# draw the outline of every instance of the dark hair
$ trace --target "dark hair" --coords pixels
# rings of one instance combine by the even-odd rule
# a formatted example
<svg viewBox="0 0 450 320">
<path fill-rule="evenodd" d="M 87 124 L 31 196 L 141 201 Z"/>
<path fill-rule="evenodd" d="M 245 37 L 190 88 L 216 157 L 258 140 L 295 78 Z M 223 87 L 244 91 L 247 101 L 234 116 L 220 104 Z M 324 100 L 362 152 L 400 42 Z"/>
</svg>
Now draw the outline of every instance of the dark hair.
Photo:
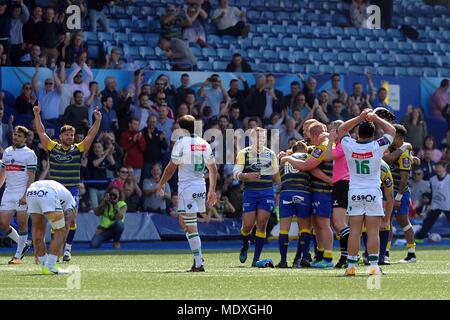
<svg viewBox="0 0 450 320">
<path fill-rule="evenodd" d="M 371 122 L 365 121 L 361 123 L 360 124 L 358 128 L 358 135 L 360 139 L 364 139 L 373 138 L 373 137 L 375 133 L 375 125 Z"/>
<path fill-rule="evenodd" d="M 95 81 L 91 81 L 89 84 L 89 88 L 91 88 L 92 85 L 97 84 L 99 83 Z"/>
<path fill-rule="evenodd" d="M 443 79 L 440 84 L 440 87 L 443 88 L 449 85 L 450 84 L 450 80 L 448 79 Z"/>
<path fill-rule="evenodd" d="M 237 57 L 241 57 L 241 54 L 239 53 L 234 53 L 232 57 L 233 58 Z"/>
<path fill-rule="evenodd" d="M 186 130 L 191 134 L 195 133 L 194 132 L 195 126 L 195 119 L 193 116 L 189 115 L 184 115 L 186 116 L 182 116 L 178 121 L 179 127 Z"/>
<path fill-rule="evenodd" d="M 292 148 L 292 150 L 294 153 L 297 152 L 301 152 L 306 153 L 308 148 L 306 143 L 300 140 L 301 141 L 297 141 Z"/>
<path fill-rule="evenodd" d="M 223 118 L 225 118 L 228 122 L 229 120 L 228 116 L 224 115 L 221 115 L 219 118 L 219 120 Z"/>
<path fill-rule="evenodd" d="M 141 92 L 138 98 L 138 100 L 142 100 L 140 99 L 144 96 L 150 97 L 149 96 L 147 93 L 143 92 L 142 94 Z"/>
<path fill-rule="evenodd" d="M 109 98 L 113 99 L 112 98 L 112 96 L 102 96 L 101 99 L 101 103 L 105 103 L 108 99 Z"/>
<path fill-rule="evenodd" d="M 75 98 L 77 94 L 81 93 L 82 95 L 83 93 L 83 92 L 79 90 L 77 90 L 73 93 L 73 97 Z"/>
<path fill-rule="evenodd" d="M 399 124 L 395 124 L 393 125 L 396 130 L 396 135 L 399 135 L 404 138 L 406 136 L 407 132 L 407 130 L 403 125 Z"/>
<path fill-rule="evenodd" d="M 336 98 L 337 99 L 333 99 L 332 104 L 333 105 L 336 103 L 341 103 L 340 99 Z"/>
<path fill-rule="evenodd" d="M 185 73 L 184 72 L 181 76 L 181 78 L 185 77 L 189 77 L 189 74 Z"/>
<path fill-rule="evenodd" d="M 118 187 L 113 185 L 114 186 L 110 186 L 107 188 L 105 193 L 108 194 L 110 194 L 111 191 L 116 190 L 119 192 L 119 197 L 118 201 L 122 201 L 125 200 L 124 191 L 123 193 L 123 188 Z"/>
<path fill-rule="evenodd" d="M 383 92 L 381 91 L 386 91 L 387 92 L 386 88 L 382 87 L 378 89 L 378 93 Z"/>
<path fill-rule="evenodd" d="M 325 90 L 321 90 L 323 91 L 320 91 L 319 95 L 323 93 L 326 93 L 328 96 L 328 92 Z"/>
<path fill-rule="evenodd" d="M 426 141 L 429 139 L 431 139 L 433 143 L 432 149 L 436 149 L 437 145 L 436 140 L 434 137 L 434 136 L 429 135 L 425 137 L 424 140 L 423 145 L 425 149 L 426 145 Z"/>
<path fill-rule="evenodd" d="M 139 119 L 136 117 L 130 117 L 128 123 L 133 123 L 131 122 L 135 121 L 139 122 Z"/>
<path fill-rule="evenodd" d="M 422 197 L 425 197 L 431 201 L 432 197 L 432 194 L 430 192 L 426 192 L 422 194 Z"/>
<path fill-rule="evenodd" d="M 330 78 L 332 81 L 336 76 L 340 78 L 340 75 L 336 73 L 334 73 Z"/>
<path fill-rule="evenodd" d="M 446 161 L 442 160 L 440 161 L 436 164 L 436 168 L 437 166 L 441 166 L 445 168 L 446 169 L 447 169 L 447 165 L 448 165 Z"/>
<path fill-rule="evenodd" d="M 297 81 L 292 81 L 290 85 L 290 86 L 294 86 L 295 85 L 300 86 L 300 83 Z"/>
<path fill-rule="evenodd" d="M 230 82 L 230 87 L 232 83 L 239 82 L 238 80 L 234 79 L 233 78 Z"/>
</svg>

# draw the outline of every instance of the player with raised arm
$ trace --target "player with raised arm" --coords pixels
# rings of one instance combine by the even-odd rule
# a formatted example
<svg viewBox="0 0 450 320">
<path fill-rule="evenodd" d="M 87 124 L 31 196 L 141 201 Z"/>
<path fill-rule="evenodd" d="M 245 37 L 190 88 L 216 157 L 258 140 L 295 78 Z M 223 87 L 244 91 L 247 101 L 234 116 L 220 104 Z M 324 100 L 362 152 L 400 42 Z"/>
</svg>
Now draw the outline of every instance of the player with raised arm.
<svg viewBox="0 0 450 320">
<path fill-rule="evenodd" d="M 365 109 L 359 116 L 347 121 L 338 128 L 339 136 L 346 157 L 350 175 L 348 198 L 348 212 L 350 228 L 350 234 L 348 244 L 348 264 L 345 275 L 350 276 L 356 276 L 356 266 L 362 229 L 365 223 L 368 236 L 368 250 L 370 266 L 368 270 L 368 275 L 381 275 L 382 272 L 378 265 L 379 255 L 379 234 L 381 221 L 384 214 L 381 189 L 380 188 L 381 163 L 384 152 L 394 140 L 395 129 L 390 123 L 382 119 L 369 109 Z M 372 122 L 378 124 L 385 133 L 382 138 L 374 141 L 375 127 Z M 347 133 L 358 125 L 358 140 L 354 140 Z"/>
<path fill-rule="evenodd" d="M 0 211 L 0 229 L 5 232 L 7 236 L 17 243 L 17 249 L 15 254 L 7 264 L 22 264 L 22 259 L 29 246 L 27 243 L 28 233 L 28 225 L 29 215 L 27 212 L 26 189 L 34 182 L 37 165 L 37 158 L 35 152 L 27 147 L 25 143 L 28 135 L 28 129 L 22 126 L 16 126 L 13 133 L 12 146 L 6 148 L 3 154 L 0 172 L 1 176 L 0 183 L 0 188 L 6 182 L 6 188 L 1 200 Z M 15 230 L 10 224 L 14 214 L 16 214 L 19 230 Z"/>
<path fill-rule="evenodd" d="M 217 168 L 211 146 L 202 138 L 194 134 L 195 123 L 195 119 L 192 115 L 187 115 L 182 117 L 178 120 L 178 124 L 183 131 L 183 135 L 179 137 L 174 146 L 172 151 L 171 160 L 165 169 L 158 186 L 157 192 L 163 195 L 165 185 L 170 179 L 178 167 L 178 206 L 179 222 L 186 234 L 194 259 L 194 263 L 188 272 L 205 272 L 202 255 L 201 242 L 197 226 L 197 214 L 206 212 L 205 200 L 208 207 L 213 207 L 217 200 L 215 189 L 217 180 Z M 208 193 L 206 193 L 206 184 L 204 176 L 205 167 L 208 169 L 209 177 L 209 186 Z"/>
<path fill-rule="evenodd" d="M 78 208 L 80 173 L 82 155 L 89 150 L 95 138 L 100 127 L 102 116 L 101 112 L 97 108 L 94 112 L 95 121 L 93 125 L 89 130 L 87 135 L 82 142 L 74 144 L 75 128 L 65 124 L 60 130 L 59 142 L 50 139 L 46 133 L 41 118 L 39 106 L 34 106 L 33 110 L 35 118 L 35 122 L 36 130 L 39 136 L 40 141 L 44 149 L 48 151 L 50 167 L 49 174 L 49 179 L 54 180 L 60 183 L 70 191 L 76 202 L 76 207 Z M 75 210 L 72 218 L 68 221 L 69 225 L 67 227 L 68 232 L 64 254 L 63 261 L 69 262 L 71 259 L 71 249 L 77 226 L 76 223 L 77 210 Z"/>
</svg>

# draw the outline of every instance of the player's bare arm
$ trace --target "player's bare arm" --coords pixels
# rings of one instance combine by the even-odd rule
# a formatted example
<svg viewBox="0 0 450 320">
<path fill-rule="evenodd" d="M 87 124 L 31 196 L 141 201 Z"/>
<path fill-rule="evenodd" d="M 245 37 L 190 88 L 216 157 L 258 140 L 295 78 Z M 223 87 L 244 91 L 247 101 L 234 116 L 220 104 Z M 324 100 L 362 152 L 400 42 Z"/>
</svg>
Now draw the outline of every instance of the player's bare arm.
<svg viewBox="0 0 450 320">
<path fill-rule="evenodd" d="M 34 120 L 35 122 L 36 131 L 39 137 L 41 143 L 45 151 L 46 149 L 47 151 L 48 145 L 51 140 L 48 136 L 45 131 L 45 128 L 42 122 L 41 115 L 40 116 L 41 108 L 37 105 L 33 106 L 33 111 L 35 118 Z"/>
<path fill-rule="evenodd" d="M 83 141 L 82 142 L 85 152 L 89 150 L 97 134 L 101 124 L 102 115 L 98 108 L 95 109 L 94 113 L 95 121 L 93 125 L 89 130 L 87 135 Z"/>
</svg>

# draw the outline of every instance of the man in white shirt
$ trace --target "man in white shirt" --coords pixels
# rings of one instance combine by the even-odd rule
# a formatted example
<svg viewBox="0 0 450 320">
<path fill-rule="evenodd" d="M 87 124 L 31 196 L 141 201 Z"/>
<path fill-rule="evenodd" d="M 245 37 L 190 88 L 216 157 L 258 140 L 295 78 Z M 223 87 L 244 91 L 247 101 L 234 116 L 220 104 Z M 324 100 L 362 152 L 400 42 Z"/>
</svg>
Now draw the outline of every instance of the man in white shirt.
<svg viewBox="0 0 450 320">
<path fill-rule="evenodd" d="M 223 100 L 228 102 L 230 100 L 229 96 L 227 92 L 223 86 L 219 75 L 214 74 L 209 78 L 201 85 L 200 92 L 200 96 L 205 99 L 205 105 L 211 107 L 212 111 L 212 116 L 218 117 L 220 111 L 220 106 Z M 210 84 L 211 84 L 211 88 L 204 88 Z"/>
<path fill-rule="evenodd" d="M 42 119 L 49 121 L 52 121 L 56 124 L 58 124 L 59 112 L 59 106 L 61 99 L 61 91 L 62 85 L 61 81 L 56 72 L 56 70 L 52 70 L 53 78 L 49 78 L 45 79 L 44 83 L 44 87 L 39 87 L 39 65 L 36 65 L 35 69 L 35 73 L 33 77 L 32 82 L 33 89 L 39 102 L 41 106 L 42 114 Z"/>
<path fill-rule="evenodd" d="M 217 25 L 219 35 L 227 35 L 247 37 L 250 29 L 250 27 L 245 23 L 246 21 L 245 15 L 236 7 L 230 7 L 228 4 L 228 0 L 220 0 L 220 8 L 216 9 L 213 14 L 212 17 L 213 22 Z"/>
</svg>

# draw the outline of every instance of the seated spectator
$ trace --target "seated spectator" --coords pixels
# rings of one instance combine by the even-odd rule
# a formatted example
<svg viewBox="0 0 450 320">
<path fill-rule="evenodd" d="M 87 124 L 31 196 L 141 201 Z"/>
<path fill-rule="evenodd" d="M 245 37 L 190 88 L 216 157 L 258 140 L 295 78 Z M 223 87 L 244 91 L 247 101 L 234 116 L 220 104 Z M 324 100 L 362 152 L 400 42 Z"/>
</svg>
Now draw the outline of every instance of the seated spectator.
<svg viewBox="0 0 450 320">
<path fill-rule="evenodd" d="M 151 178 L 147 179 L 144 179 L 143 185 L 144 201 L 144 210 L 149 212 L 156 213 L 167 214 L 167 210 L 166 201 L 169 201 L 171 198 L 171 192 L 170 187 L 168 183 L 164 186 L 164 194 L 162 195 L 157 192 L 160 179 L 162 175 L 162 167 L 160 163 L 155 163 L 152 168 L 151 173 Z"/>
<path fill-rule="evenodd" d="M 160 17 L 161 34 L 161 38 L 169 40 L 176 38 L 181 39 L 182 37 L 182 28 L 190 26 L 190 21 L 187 20 L 186 17 L 181 16 L 179 10 L 176 6 L 172 4 L 168 4 L 166 10 L 166 15 Z"/>
<path fill-rule="evenodd" d="M 78 211 L 82 213 L 86 213 L 90 212 L 92 207 L 91 207 L 89 199 L 84 183 L 80 183 L 79 186 L 79 198 Z"/>
<path fill-rule="evenodd" d="M 427 193 L 422 194 L 422 196 L 420 204 L 416 209 L 416 214 L 421 218 L 425 218 L 431 210 L 431 203 L 432 197 L 431 193 L 427 192 Z"/>
<path fill-rule="evenodd" d="M 435 116 L 441 117 L 443 112 L 446 107 L 450 106 L 450 95 L 449 91 L 450 87 L 450 80 L 448 79 L 443 79 L 440 84 L 440 86 L 434 93 L 431 98 L 431 107 L 432 115 Z"/>
<path fill-rule="evenodd" d="M 104 149 L 112 148 L 113 150 L 112 156 L 113 156 L 117 168 L 120 168 L 122 165 L 124 155 L 124 151 L 122 147 L 119 143 L 116 142 L 116 137 L 114 133 L 110 132 L 102 132 L 98 137 L 98 141 L 102 143 L 104 147 Z M 112 172 L 110 176 L 108 171 L 108 177 L 114 177 Z"/>
<path fill-rule="evenodd" d="M 250 89 L 247 81 L 244 77 L 240 76 L 237 78 L 242 81 L 243 86 L 244 90 L 240 90 L 239 84 L 238 80 L 234 79 L 230 81 L 230 88 L 228 92 L 228 95 L 230 99 L 230 105 L 237 105 L 241 107 L 244 105 L 244 102 L 248 95 L 250 91 Z"/>
<path fill-rule="evenodd" d="M 20 65 L 20 59 L 24 45 L 23 35 L 22 33 L 23 25 L 29 20 L 30 14 L 27 7 L 23 2 L 23 0 L 18 0 L 13 3 L 12 8 L 11 19 L 10 42 L 10 58 L 13 65 L 16 66 Z"/>
<path fill-rule="evenodd" d="M 345 90 L 345 89 L 340 87 L 340 75 L 338 74 L 334 74 L 331 76 L 331 80 L 332 86 L 327 92 L 329 96 L 329 101 L 333 101 L 337 98 L 342 104 L 345 108 L 347 102 L 348 96 Z"/>
<path fill-rule="evenodd" d="M 145 161 L 143 173 L 143 178 L 146 178 L 150 176 L 151 170 L 155 163 L 162 163 L 162 152 L 168 149 L 168 141 L 165 136 L 163 132 L 157 128 L 157 117 L 154 115 L 150 115 L 147 120 L 147 126 L 142 129 L 142 133 L 146 142 L 146 150 L 144 153 L 144 161 Z"/>
<path fill-rule="evenodd" d="M 167 213 L 172 217 L 174 218 L 178 218 L 178 196 L 176 193 L 172 193 L 170 203 L 167 209 Z"/>
<path fill-rule="evenodd" d="M 73 95 L 73 103 L 66 108 L 61 120 L 61 125 L 65 125 L 65 124 L 73 126 L 76 130 L 76 132 L 82 133 L 86 133 L 89 128 L 88 113 L 88 109 L 84 106 L 83 101 L 83 93 L 80 91 L 75 91 Z"/>
<path fill-rule="evenodd" d="M 217 26 L 219 35 L 227 35 L 247 37 L 250 30 L 250 27 L 245 23 L 246 21 L 245 15 L 236 7 L 230 7 L 228 4 L 228 0 L 220 0 L 220 8 L 215 10 L 212 16 L 212 20 Z"/>
<path fill-rule="evenodd" d="M 99 20 L 101 25 L 102 25 L 105 32 L 109 33 L 110 31 L 109 23 L 105 13 L 106 8 L 105 7 L 106 5 L 111 6 L 114 4 L 114 1 L 106 0 L 88 0 L 88 6 L 90 29 L 91 32 L 97 32 L 97 23 Z"/>
<path fill-rule="evenodd" d="M 21 90 L 21 94 L 20 96 L 16 98 L 15 106 L 16 110 L 19 114 L 33 115 L 33 107 L 37 99 L 36 98 L 33 93 L 33 88 L 31 83 L 24 83 Z"/>
<path fill-rule="evenodd" d="M 204 27 L 204 21 L 207 21 L 208 15 L 199 5 L 189 5 L 185 13 L 185 17 L 188 22 L 189 26 L 183 29 L 183 38 L 187 40 L 190 43 L 198 43 L 201 48 L 207 47 L 206 39 L 206 35 Z"/>
<path fill-rule="evenodd" d="M 166 52 L 166 55 L 172 67 L 172 71 L 194 71 L 198 70 L 197 64 L 197 60 L 186 42 L 177 38 L 172 38 L 169 40 L 161 38 L 158 44 L 160 48 Z"/>
<path fill-rule="evenodd" d="M 133 168 L 133 173 L 139 182 L 140 181 L 141 173 L 144 163 L 143 153 L 145 152 L 146 148 L 146 143 L 142 133 L 138 130 L 139 128 L 139 120 L 135 118 L 131 118 L 128 123 L 128 131 L 122 133 L 120 137 L 120 144 L 124 149 L 126 155 L 123 162 L 125 166 Z"/>
<path fill-rule="evenodd" d="M 23 51 L 23 55 L 20 59 L 20 66 L 29 67 L 36 67 L 34 66 L 46 67 L 47 65 L 47 58 L 41 54 L 41 50 L 39 46 L 38 45 L 34 45 L 28 50 Z"/>
<path fill-rule="evenodd" d="M 7 53 L 6 53 L 3 45 L 0 39 L 0 66 L 6 66 L 7 64 Z M 1 9 L 1 5 L 0 7 Z"/>
<path fill-rule="evenodd" d="M 416 168 L 413 172 L 413 178 L 409 180 L 409 184 L 411 192 L 411 198 L 413 202 L 413 207 L 416 209 L 421 206 L 422 206 L 422 197 L 424 193 L 431 192 L 430 185 L 429 181 L 427 181 L 423 180 L 423 172 L 420 168 Z"/>
<path fill-rule="evenodd" d="M 124 69 L 126 64 L 126 60 L 124 60 L 121 56 L 121 52 L 119 48 L 115 47 L 111 49 L 110 54 L 106 55 L 105 58 L 105 63 L 104 68 L 107 69 Z"/>
<path fill-rule="evenodd" d="M 104 182 L 98 182 L 92 183 L 88 185 L 88 191 L 91 204 L 96 209 L 100 200 L 103 196 L 108 184 L 107 179 L 107 170 L 115 170 L 115 162 L 112 156 L 113 150 L 114 152 L 112 145 L 106 150 L 104 150 L 103 145 L 99 142 L 94 142 L 92 149 L 92 153 L 88 155 L 87 174 L 87 178 L 90 180 L 106 181 Z"/>
<path fill-rule="evenodd" d="M 443 155 L 441 151 L 437 148 L 437 144 L 435 139 L 434 137 L 429 135 L 428 137 L 427 135 L 423 141 L 423 145 L 422 148 L 418 153 L 418 157 L 422 159 L 424 157 L 424 153 L 426 149 L 432 150 L 432 156 L 431 160 L 436 163 L 440 161 Z"/>
<path fill-rule="evenodd" d="M 152 103 L 148 94 L 146 93 L 141 93 L 139 96 L 137 105 L 133 104 L 130 109 L 131 109 L 131 113 L 133 117 L 139 119 L 139 125 L 138 127 L 141 131 L 145 127 L 146 121 L 150 116 L 154 115 L 158 115 L 158 106 Z M 164 92 L 160 94 L 165 96 Z"/>
<path fill-rule="evenodd" d="M 320 102 L 316 99 L 312 108 L 309 115 L 305 118 L 308 119 L 313 118 L 325 124 L 328 124 L 330 121 L 327 116 L 322 107 L 319 103 Z"/>
<path fill-rule="evenodd" d="M 217 222 L 223 221 L 223 218 L 231 216 L 234 214 L 236 210 L 232 204 L 229 200 L 227 196 L 223 195 L 222 196 L 222 192 L 219 188 L 219 190 L 216 190 L 216 194 L 218 200 L 216 204 L 212 209 L 211 207 L 211 221 L 219 221 Z"/>
<path fill-rule="evenodd" d="M 174 118 L 173 111 L 176 107 L 176 89 L 172 89 L 171 85 L 168 82 L 165 77 L 159 77 L 155 83 L 155 88 L 150 95 L 150 100 L 154 101 L 159 107 L 162 102 L 166 102 L 170 108 L 169 117 L 173 119 Z M 156 99 L 159 97 L 159 100 Z"/>
<path fill-rule="evenodd" d="M 369 5 L 367 1 L 368 0 L 352 0 L 352 3 L 350 7 L 350 17 L 352 25 L 353 26 L 357 28 L 368 28 L 367 22 L 368 18 L 367 8 Z"/>
<path fill-rule="evenodd" d="M 199 93 L 201 97 L 205 100 L 206 105 L 211 107 L 212 111 L 212 116 L 219 116 L 220 110 L 220 105 L 222 101 L 229 101 L 229 97 L 227 92 L 222 84 L 222 82 L 219 75 L 214 74 L 209 78 L 201 85 Z"/>
<path fill-rule="evenodd" d="M 129 174 L 128 168 L 124 167 L 121 167 L 117 173 L 117 178 L 113 179 L 110 183 L 108 187 L 114 186 L 123 189 L 125 185 L 126 181 L 129 176 L 130 172 Z M 133 173 L 131 170 L 131 175 L 132 177 Z"/>
<path fill-rule="evenodd" d="M 234 53 L 231 62 L 227 65 L 226 70 L 226 72 L 251 72 L 253 71 L 250 65 L 246 60 L 246 59 L 242 57 L 240 53 Z"/>
<path fill-rule="evenodd" d="M 202 112 L 203 106 L 204 108 L 204 103 L 198 102 L 196 101 L 196 97 L 194 93 L 188 93 L 186 96 L 185 103 L 189 111 L 188 112 L 189 114 L 193 116 L 197 119 L 199 118 Z"/>
<path fill-rule="evenodd" d="M 83 40 L 82 35 L 79 33 L 74 33 L 71 38 L 70 43 L 65 49 L 65 60 L 67 64 L 68 65 L 72 65 L 83 52 L 87 53 L 88 47 L 87 49 L 87 45 Z"/>
<path fill-rule="evenodd" d="M 53 122 L 54 124 L 58 124 L 59 112 L 59 105 L 61 97 L 61 93 L 62 83 L 59 77 L 56 72 L 56 70 L 52 70 L 52 78 L 48 78 L 44 80 L 44 86 L 40 87 L 38 82 L 39 76 L 39 65 L 36 65 L 35 72 L 33 77 L 32 82 L 33 89 L 39 102 L 41 106 L 41 116 L 44 120 Z"/>
<path fill-rule="evenodd" d="M 127 204 L 124 200 L 124 195 L 122 189 L 115 187 L 109 187 L 106 191 L 104 196 L 98 207 L 95 208 L 95 215 L 101 216 L 100 224 L 97 228 L 96 232 L 90 244 L 92 248 L 99 248 L 103 243 L 112 239 L 113 243 L 113 248 L 118 249 L 120 248 L 120 239 L 124 229 L 124 222 L 127 209 Z"/>
<path fill-rule="evenodd" d="M 403 124 L 407 130 L 407 133 L 405 137 L 405 141 L 409 142 L 412 146 L 414 151 L 417 152 L 421 147 L 424 140 L 427 135 L 427 128 L 426 123 L 424 120 L 424 116 L 421 109 L 417 107 L 408 106 L 407 111 L 403 119 Z"/>
<path fill-rule="evenodd" d="M 423 173 L 423 179 L 427 181 L 429 181 L 431 177 L 435 175 L 436 164 L 437 163 L 432 160 L 433 156 L 433 152 L 434 150 L 430 148 L 431 149 L 425 149 L 423 152 L 423 158 L 421 158 L 421 162 L 420 167 L 422 169 Z"/>
</svg>

